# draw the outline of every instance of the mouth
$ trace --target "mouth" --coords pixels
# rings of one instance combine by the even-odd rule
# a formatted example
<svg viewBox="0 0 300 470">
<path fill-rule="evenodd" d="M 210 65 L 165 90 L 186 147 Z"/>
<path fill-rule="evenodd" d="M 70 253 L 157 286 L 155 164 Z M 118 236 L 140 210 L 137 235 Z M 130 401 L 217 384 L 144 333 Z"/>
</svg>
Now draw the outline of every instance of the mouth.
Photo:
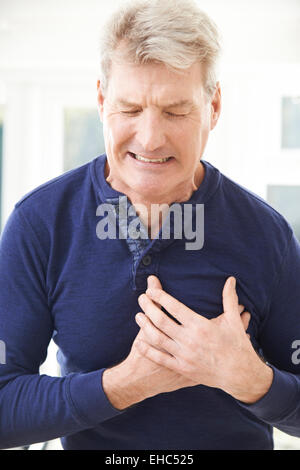
<svg viewBox="0 0 300 470">
<path fill-rule="evenodd" d="M 163 165 L 169 162 L 175 158 L 173 156 L 161 158 L 158 157 L 154 158 L 147 158 L 141 155 L 132 153 L 133 152 L 128 152 L 128 155 L 132 158 L 138 162 L 145 163 L 143 164 L 158 165 Z"/>
</svg>

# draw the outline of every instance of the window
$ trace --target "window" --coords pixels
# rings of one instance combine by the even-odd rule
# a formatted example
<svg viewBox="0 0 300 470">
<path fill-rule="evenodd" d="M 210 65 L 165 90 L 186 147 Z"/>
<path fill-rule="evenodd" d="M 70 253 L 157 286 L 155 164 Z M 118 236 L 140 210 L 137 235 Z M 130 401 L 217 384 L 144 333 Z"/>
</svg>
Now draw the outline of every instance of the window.
<svg viewBox="0 0 300 470">
<path fill-rule="evenodd" d="M 105 152 L 102 125 L 97 110 L 86 108 L 66 108 L 64 114 L 64 171 L 70 170 L 86 163 L 96 157 Z"/>
<path fill-rule="evenodd" d="M 300 148 L 300 96 L 298 97 L 283 97 L 282 100 L 282 148 L 287 149 L 291 149 Z"/>
<path fill-rule="evenodd" d="M 267 189 L 267 199 L 270 205 L 283 215 L 293 228 L 294 232 L 300 242 L 300 209 L 299 211 L 300 203 L 300 186 L 269 185 Z"/>
</svg>

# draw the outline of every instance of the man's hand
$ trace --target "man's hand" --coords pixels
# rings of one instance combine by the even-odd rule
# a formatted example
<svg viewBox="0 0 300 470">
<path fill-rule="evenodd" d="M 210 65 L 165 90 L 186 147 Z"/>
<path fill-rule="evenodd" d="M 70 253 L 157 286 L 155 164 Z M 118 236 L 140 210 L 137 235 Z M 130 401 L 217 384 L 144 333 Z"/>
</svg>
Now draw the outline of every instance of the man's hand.
<svg viewBox="0 0 300 470">
<path fill-rule="evenodd" d="M 271 385 L 273 377 L 273 370 L 261 360 L 253 348 L 249 338 L 245 331 L 250 317 L 248 311 L 242 314 L 235 288 L 236 279 L 232 277 L 227 279 L 223 291 L 223 306 L 224 312 L 216 318 L 210 320 L 198 314 L 162 290 L 157 288 L 148 289 L 145 294 L 139 296 L 139 303 L 146 315 L 142 313 L 137 314 L 136 320 L 145 335 L 136 344 L 140 354 L 159 365 L 168 368 L 198 384 L 219 388 L 230 394 L 235 398 L 247 403 L 252 403 L 258 400 L 267 392 Z M 178 324 L 166 315 L 156 304 L 163 306 L 180 324 Z"/>
<path fill-rule="evenodd" d="M 170 392 L 182 388 L 197 385 L 194 381 L 164 366 L 157 364 L 143 355 L 137 346 L 139 341 L 147 341 L 144 333 L 141 329 L 134 341 L 130 352 L 127 358 L 120 364 L 104 371 L 103 376 L 103 388 L 109 400 L 114 407 L 121 410 L 126 408 L 145 399 L 161 393 Z M 148 280 L 148 287 L 162 289 L 162 287 L 158 279 L 152 276 Z M 159 304 L 153 303 L 156 309 L 161 309 Z"/>
</svg>

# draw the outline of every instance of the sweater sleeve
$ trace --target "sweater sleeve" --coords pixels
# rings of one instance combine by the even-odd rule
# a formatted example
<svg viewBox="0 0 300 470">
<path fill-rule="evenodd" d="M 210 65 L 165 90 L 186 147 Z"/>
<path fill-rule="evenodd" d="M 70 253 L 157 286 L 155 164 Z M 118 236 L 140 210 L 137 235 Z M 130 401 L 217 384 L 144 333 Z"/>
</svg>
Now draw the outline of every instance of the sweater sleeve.
<svg viewBox="0 0 300 470">
<path fill-rule="evenodd" d="M 39 374 L 39 368 L 47 356 L 47 348 L 52 336 L 54 328 L 52 316 L 48 305 L 46 281 L 47 254 L 41 247 L 40 241 L 21 212 L 21 207 L 16 207 L 10 217 L 2 234 L 0 242 L 0 413 L 0 449 L 9 448 L 53 439 L 94 427 L 99 423 L 122 413 L 111 405 L 102 388 L 102 374 L 105 369 L 84 373 L 73 373 L 63 377 L 52 377 Z"/>
<path fill-rule="evenodd" d="M 291 435 L 300 437 L 300 245 L 296 238 L 292 235 L 273 289 L 273 293 L 268 309 L 269 313 L 262 327 L 260 338 L 260 344 L 264 359 L 273 370 L 273 382 L 267 394 L 254 404 L 240 404 L 267 423 Z"/>
</svg>

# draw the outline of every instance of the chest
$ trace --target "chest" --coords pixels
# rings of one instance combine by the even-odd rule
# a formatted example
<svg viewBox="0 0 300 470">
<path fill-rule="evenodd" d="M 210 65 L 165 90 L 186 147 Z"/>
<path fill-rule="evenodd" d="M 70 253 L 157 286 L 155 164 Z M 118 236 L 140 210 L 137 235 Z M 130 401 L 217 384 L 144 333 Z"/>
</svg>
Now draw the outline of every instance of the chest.
<svg viewBox="0 0 300 470">
<path fill-rule="evenodd" d="M 244 274 L 225 262 L 218 262 L 208 255 L 205 250 L 188 254 L 180 252 L 180 245 L 173 244 L 168 249 L 153 253 L 149 252 L 146 266 L 142 255 L 139 263 L 135 264 L 133 258 L 124 241 L 113 244 L 100 243 L 91 248 L 88 256 L 83 256 L 80 250 L 73 250 L 53 276 L 52 295 L 52 312 L 55 330 L 54 339 L 60 349 L 60 357 L 67 372 L 95 370 L 104 367 L 109 367 L 125 359 L 138 332 L 139 328 L 135 321 L 135 315 L 140 309 L 138 302 L 139 295 L 145 291 L 148 275 L 153 274 L 159 278 L 164 289 L 197 313 L 211 319 L 223 313 L 222 298 L 222 290 L 227 277 L 234 274 L 237 278 L 237 288 L 239 300 L 251 313 L 249 331 L 252 341 L 256 346 L 256 337 L 260 322 L 259 301 Z"/>
</svg>

